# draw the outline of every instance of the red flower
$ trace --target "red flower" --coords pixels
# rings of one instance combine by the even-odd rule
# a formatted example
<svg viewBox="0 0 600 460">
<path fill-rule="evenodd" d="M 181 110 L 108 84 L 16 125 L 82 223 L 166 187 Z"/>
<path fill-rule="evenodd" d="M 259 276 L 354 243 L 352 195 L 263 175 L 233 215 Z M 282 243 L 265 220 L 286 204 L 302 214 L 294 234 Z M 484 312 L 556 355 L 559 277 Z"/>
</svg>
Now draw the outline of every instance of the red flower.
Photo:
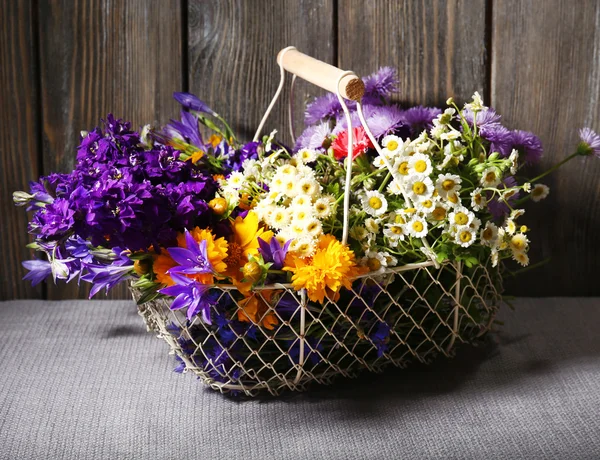
<svg viewBox="0 0 600 460">
<path fill-rule="evenodd" d="M 371 141 L 368 137 L 363 127 L 359 127 L 353 128 L 353 159 L 365 152 L 368 149 L 374 147 Z M 339 133 L 339 134 L 332 144 L 335 158 L 339 160 L 342 160 L 346 158 L 348 154 L 348 130 L 345 130 Z"/>
</svg>

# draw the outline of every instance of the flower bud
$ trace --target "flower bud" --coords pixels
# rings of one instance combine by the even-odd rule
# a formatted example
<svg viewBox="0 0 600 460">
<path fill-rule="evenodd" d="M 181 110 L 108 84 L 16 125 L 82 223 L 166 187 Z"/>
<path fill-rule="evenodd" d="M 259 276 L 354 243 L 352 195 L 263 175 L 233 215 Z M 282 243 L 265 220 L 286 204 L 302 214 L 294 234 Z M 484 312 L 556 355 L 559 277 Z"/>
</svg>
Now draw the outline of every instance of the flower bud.
<svg viewBox="0 0 600 460">
<path fill-rule="evenodd" d="M 253 283 L 259 280 L 262 274 L 262 268 L 257 262 L 252 260 L 248 262 L 243 266 L 242 271 L 245 280 Z"/>
<path fill-rule="evenodd" d="M 213 199 L 208 204 L 211 210 L 217 215 L 222 215 L 226 212 L 228 207 L 227 202 L 224 198 L 218 197 L 217 197 Z"/>
</svg>

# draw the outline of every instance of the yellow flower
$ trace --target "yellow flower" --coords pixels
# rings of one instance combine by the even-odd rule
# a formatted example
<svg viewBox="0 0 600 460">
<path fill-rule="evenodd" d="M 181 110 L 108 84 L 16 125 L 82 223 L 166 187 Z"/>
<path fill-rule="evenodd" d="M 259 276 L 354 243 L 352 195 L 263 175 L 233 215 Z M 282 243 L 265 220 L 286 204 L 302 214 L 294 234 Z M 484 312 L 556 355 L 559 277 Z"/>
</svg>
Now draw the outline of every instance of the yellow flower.
<svg viewBox="0 0 600 460">
<path fill-rule="evenodd" d="M 260 324 L 267 329 L 272 330 L 279 322 L 277 316 L 270 312 L 273 292 L 272 290 L 263 290 L 260 294 L 254 293 L 238 302 L 241 308 L 237 313 L 238 320 L 242 322 L 252 322 L 256 324 Z"/>
<path fill-rule="evenodd" d="M 228 252 L 228 243 L 223 237 L 216 239 L 210 230 L 196 227 L 189 232 L 197 242 L 206 240 L 208 258 L 216 273 L 222 273 L 226 271 L 227 267 L 225 262 Z M 159 255 L 155 256 L 154 260 L 153 269 L 158 283 L 170 286 L 175 283 L 166 271 L 178 265 L 165 250 Z M 186 275 L 204 284 L 213 284 L 214 280 L 214 276 L 210 273 L 206 274 Z M 186 248 L 185 234 L 179 233 L 177 237 L 178 246 Z"/>
<path fill-rule="evenodd" d="M 294 289 L 299 290 L 305 288 L 310 300 L 323 303 L 325 296 L 334 301 L 339 299 L 339 292 L 342 287 L 350 289 L 353 278 L 368 271 L 368 267 L 357 266 L 354 253 L 345 245 L 338 241 L 331 235 L 322 235 L 319 240 L 315 254 L 311 257 L 302 259 L 289 252 L 283 269 L 293 273 L 292 282 Z"/>
<path fill-rule="evenodd" d="M 241 269 L 248 261 L 248 256 L 252 255 L 257 256 L 259 246 L 258 239 L 259 237 L 268 242 L 273 236 L 273 231 L 266 231 L 260 226 L 257 214 L 253 211 L 249 211 L 245 218 L 238 216 L 232 223 L 233 236 L 229 242 L 229 254 L 225 260 L 227 267 L 225 274 L 232 279 L 232 282 L 237 286 L 240 291 L 245 292 L 249 290 L 251 283 L 240 283 L 243 276 Z"/>
</svg>

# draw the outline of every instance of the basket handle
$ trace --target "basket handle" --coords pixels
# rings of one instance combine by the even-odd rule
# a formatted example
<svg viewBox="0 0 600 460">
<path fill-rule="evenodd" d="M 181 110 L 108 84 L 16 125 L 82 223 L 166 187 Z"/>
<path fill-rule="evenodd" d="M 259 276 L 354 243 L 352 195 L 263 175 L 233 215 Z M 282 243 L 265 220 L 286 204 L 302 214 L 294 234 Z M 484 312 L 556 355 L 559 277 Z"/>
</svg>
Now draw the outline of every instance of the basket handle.
<svg viewBox="0 0 600 460">
<path fill-rule="evenodd" d="M 309 56 L 292 47 L 288 47 L 279 52 L 277 58 L 277 63 L 289 72 L 315 85 L 335 94 L 339 90 L 341 96 L 349 100 L 360 102 L 365 92 L 365 86 L 362 80 L 353 74 L 347 74 L 342 70 L 334 66 Z"/>
</svg>

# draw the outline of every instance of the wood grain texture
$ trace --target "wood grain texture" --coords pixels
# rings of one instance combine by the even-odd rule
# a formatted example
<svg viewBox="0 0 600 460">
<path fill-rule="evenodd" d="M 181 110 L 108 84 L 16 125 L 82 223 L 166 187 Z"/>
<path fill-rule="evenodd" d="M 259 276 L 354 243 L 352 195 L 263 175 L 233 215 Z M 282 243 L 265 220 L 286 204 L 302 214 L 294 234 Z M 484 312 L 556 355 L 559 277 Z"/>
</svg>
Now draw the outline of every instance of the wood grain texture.
<svg viewBox="0 0 600 460">
<path fill-rule="evenodd" d="M 0 100 L 0 243 L 0 258 L 3 262 L 3 273 L 0 279 L 0 300 L 16 298 L 41 298 L 42 290 L 40 286 L 32 288 L 28 282 L 20 280 L 27 271 L 20 265 L 22 260 L 31 259 L 32 253 L 24 247 L 30 240 L 27 230 L 27 216 L 23 208 L 16 208 L 12 202 L 12 192 L 16 190 L 28 190 L 28 181 L 38 176 L 39 151 L 38 132 L 38 93 L 36 75 L 36 49 L 37 43 L 34 27 L 32 5 L 30 1 L 1 0 L 0 5 Z"/>
<path fill-rule="evenodd" d="M 493 4 L 492 67 L 491 93 L 493 106 L 503 115 L 503 121 L 509 128 L 529 130 L 539 135 L 545 147 L 545 155 L 542 164 L 532 169 L 532 173 L 540 172 L 573 152 L 578 140 L 578 128 L 587 126 L 600 131 L 600 1 L 544 0 L 501 0 Z M 509 291 L 518 295 L 537 296 L 551 296 L 600 295 L 600 284 L 594 281 L 600 269 L 599 257 L 600 201 L 600 161 L 595 158 L 578 158 L 545 181 L 551 188 L 550 196 L 543 202 L 530 204 L 522 222 L 531 227 L 532 249 L 530 255 L 533 263 L 552 257 L 550 263 L 508 284 Z"/>
<path fill-rule="evenodd" d="M 88 1 L 52 0 L 39 3 L 40 26 L 43 121 L 43 156 L 44 172 L 55 171 L 67 172 L 73 168 L 80 130 L 93 128 L 109 112 L 131 121 L 134 128 L 146 123 L 162 124 L 178 113 L 178 106 L 172 99 L 172 93 L 182 89 L 181 2 L 173 0 L 135 0 L 121 1 L 99 0 Z M 86 296 L 88 288 L 83 282 L 79 290 L 76 285 L 50 286 L 49 298 L 80 298 Z M 114 288 L 111 298 L 130 298 L 126 286 Z"/>
<path fill-rule="evenodd" d="M 251 140 L 263 114 L 279 83 L 280 75 L 276 60 L 277 53 L 287 46 L 295 46 L 299 50 L 311 56 L 332 64 L 335 58 L 334 15 L 332 0 L 300 0 L 296 1 L 272 0 L 265 1 L 225 0 L 216 2 L 208 0 L 189 0 L 189 74 L 191 90 L 229 121 L 236 132 L 245 140 Z M 273 129 L 278 129 L 280 140 L 290 143 L 287 125 L 287 115 L 288 85 L 263 131 L 266 135 Z M 304 102 L 310 97 L 324 92 L 320 89 L 299 79 L 294 92 L 295 98 L 294 112 L 296 135 L 302 131 Z"/>
<path fill-rule="evenodd" d="M 399 101 L 409 104 L 442 105 L 450 95 L 457 100 L 466 100 L 477 90 L 481 92 L 485 86 L 486 69 L 485 26 L 485 1 L 383 0 L 365 2 L 361 0 L 338 0 L 339 64 L 342 68 L 352 70 L 361 75 L 371 73 L 381 66 L 391 66 L 398 69 L 400 80 Z"/>
</svg>

